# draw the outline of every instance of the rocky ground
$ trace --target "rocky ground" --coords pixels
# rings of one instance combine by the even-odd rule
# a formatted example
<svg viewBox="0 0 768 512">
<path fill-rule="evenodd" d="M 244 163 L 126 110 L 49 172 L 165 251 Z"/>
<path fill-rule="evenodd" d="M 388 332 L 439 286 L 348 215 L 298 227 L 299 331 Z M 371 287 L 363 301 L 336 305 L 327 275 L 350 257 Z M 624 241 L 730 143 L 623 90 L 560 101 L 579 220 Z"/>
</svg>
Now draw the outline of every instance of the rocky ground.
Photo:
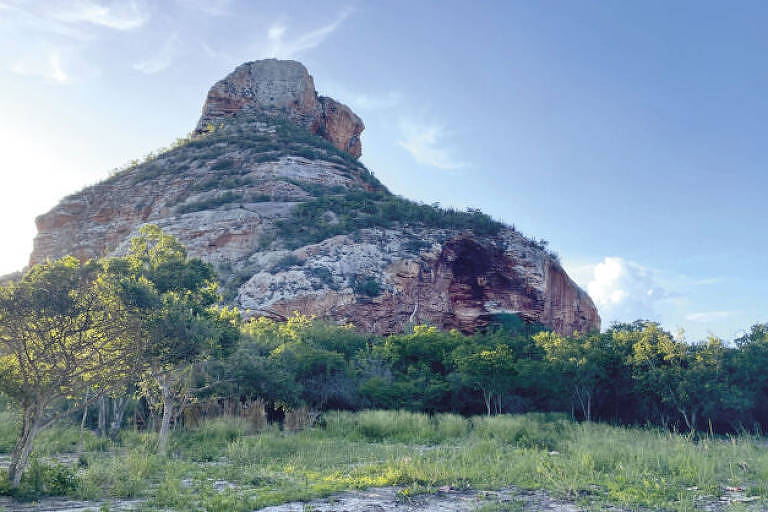
<svg viewBox="0 0 768 512">
<path fill-rule="evenodd" d="M 292 502 L 264 508 L 254 512 L 452 512 L 487 511 L 492 512 L 531 511 L 579 512 L 589 510 L 600 510 L 617 512 L 646 511 L 646 508 L 612 506 L 590 501 L 587 497 L 581 497 L 578 504 L 574 501 L 555 498 L 542 490 L 527 490 L 511 487 L 495 491 L 459 490 L 444 487 L 434 493 L 412 494 L 404 487 L 385 487 L 358 491 L 351 491 L 307 502 Z M 20 503 L 10 498 L 0 496 L 0 510 L 26 512 L 82 512 L 103 510 L 116 511 L 133 511 L 142 509 L 143 500 L 124 500 L 89 502 L 74 501 L 62 498 L 52 498 L 30 503 Z M 694 510 L 721 512 L 733 510 L 759 511 L 767 510 L 757 497 L 746 497 L 740 488 L 724 488 L 721 496 L 702 496 Z M 230 487 L 226 482 L 222 482 L 220 493 Z"/>
</svg>

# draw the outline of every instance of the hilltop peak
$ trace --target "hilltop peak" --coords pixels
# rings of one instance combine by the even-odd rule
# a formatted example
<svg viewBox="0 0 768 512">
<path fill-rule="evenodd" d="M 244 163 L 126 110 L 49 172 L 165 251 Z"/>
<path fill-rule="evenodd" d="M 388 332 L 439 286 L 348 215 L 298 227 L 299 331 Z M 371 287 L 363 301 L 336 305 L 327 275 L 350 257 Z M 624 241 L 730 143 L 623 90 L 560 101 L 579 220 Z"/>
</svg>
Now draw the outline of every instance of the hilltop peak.
<svg viewBox="0 0 768 512">
<path fill-rule="evenodd" d="M 329 141 L 337 148 L 359 158 L 362 153 L 360 135 L 364 129 L 363 121 L 347 106 L 331 98 L 320 96 L 316 92 L 313 79 L 304 65 L 299 62 L 291 60 L 266 59 L 243 63 L 223 79 L 212 86 L 207 95 L 196 131 L 202 133 L 226 119 L 244 112 L 256 112 L 285 115 L 291 120 Z"/>
<path fill-rule="evenodd" d="M 216 266 L 224 301 L 254 315 L 286 320 L 296 311 L 329 319 L 380 334 L 401 332 L 410 325 L 424 324 L 470 332 L 514 319 L 545 325 L 562 334 L 600 329 L 600 317 L 590 298 L 567 275 L 556 258 L 543 245 L 476 210 L 459 211 L 421 204 L 391 194 L 359 160 L 362 122 L 348 107 L 316 94 L 313 81 L 303 64 L 293 61 L 266 60 L 244 63 L 210 89 L 198 127 L 200 135 L 181 139 L 176 145 L 114 174 L 105 181 L 64 198 L 56 207 L 36 219 L 38 230 L 30 263 L 35 264 L 70 254 L 82 260 L 113 254 L 123 254 L 143 224 L 152 223 L 178 238 L 191 254 Z"/>
</svg>

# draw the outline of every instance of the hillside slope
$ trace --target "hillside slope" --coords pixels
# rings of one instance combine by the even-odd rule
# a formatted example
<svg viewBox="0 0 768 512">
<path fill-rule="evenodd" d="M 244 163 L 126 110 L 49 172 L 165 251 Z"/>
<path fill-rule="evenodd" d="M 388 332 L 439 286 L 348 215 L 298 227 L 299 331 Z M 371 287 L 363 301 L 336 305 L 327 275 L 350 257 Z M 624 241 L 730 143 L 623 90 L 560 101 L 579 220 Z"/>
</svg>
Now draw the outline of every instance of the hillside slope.
<svg viewBox="0 0 768 512">
<path fill-rule="evenodd" d="M 598 329 L 601 323 L 593 302 L 566 274 L 558 262 L 543 246 L 477 211 L 459 212 L 417 204 L 391 194 L 358 160 L 363 122 L 347 107 L 331 99 L 318 96 L 306 68 L 297 62 L 269 60 L 246 63 L 211 88 L 194 136 L 155 157 L 117 173 L 109 179 L 63 199 L 54 209 L 38 218 L 31 264 L 69 254 L 84 259 L 122 252 L 143 223 L 154 223 L 178 237 L 192 254 L 214 264 L 221 275 L 225 299 L 252 314 L 283 318 L 295 311 L 327 317 L 378 333 L 397 332 L 409 323 L 427 323 L 468 332 L 487 324 L 497 315 L 513 313 L 564 333 Z"/>
</svg>

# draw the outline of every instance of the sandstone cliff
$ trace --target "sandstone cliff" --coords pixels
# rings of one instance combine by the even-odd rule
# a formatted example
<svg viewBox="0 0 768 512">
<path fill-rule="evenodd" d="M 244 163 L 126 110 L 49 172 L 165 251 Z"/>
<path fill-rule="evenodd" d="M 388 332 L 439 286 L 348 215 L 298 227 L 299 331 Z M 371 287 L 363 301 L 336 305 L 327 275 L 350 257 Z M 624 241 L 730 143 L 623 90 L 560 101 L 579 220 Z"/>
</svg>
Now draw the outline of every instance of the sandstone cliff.
<svg viewBox="0 0 768 512">
<path fill-rule="evenodd" d="M 416 204 L 391 194 L 358 160 L 363 124 L 351 110 L 329 98 L 318 97 L 306 68 L 297 62 L 268 60 L 244 64 L 210 90 L 197 129 L 199 135 L 151 160 L 122 171 L 106 181 L 65 198 L 53 210 L 39 217 L 31 264 L 70 254 L 82 259 L 122 252 L 143 223 L 154 223 L 181 239 L 191 254 L 214 264 L 220 273 L 226 300 L 253 314 L 282 318 L 295 311 L 325 316 L 381 334 L 399 331 L 409 324 L 427 323 L 469 332 L 492 321 L 497 315 L 514 313 L 531 322 L 540 322 L 562 333 L 598 329 L 601 321 L 590 298 L 568 277 L 554 257 L 541 246 L 479 212 L 457 212 Z"/>
</svg>

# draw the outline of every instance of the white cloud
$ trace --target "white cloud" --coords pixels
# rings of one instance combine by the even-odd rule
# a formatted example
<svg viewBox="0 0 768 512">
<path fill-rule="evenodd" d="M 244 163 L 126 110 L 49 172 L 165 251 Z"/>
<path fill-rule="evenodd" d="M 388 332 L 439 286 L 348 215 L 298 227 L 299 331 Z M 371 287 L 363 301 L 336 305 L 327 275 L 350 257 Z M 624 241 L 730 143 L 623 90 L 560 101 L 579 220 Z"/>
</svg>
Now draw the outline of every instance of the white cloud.
<svg viewBox="0 0 768 512">
<path fill-rule="evenodd" d="M 441 125 L 420 123 L 407 120 L 400 123 L 402 138 L 398 144 L 408 151 L 416 161 L 422 164 L 445 170 L 455 170 L 468 166 L 465 162 L 459 160 L 454 157 L 451 150 L 442 146 L 440 142 L 449 135 Z"/>
<path fill-rule="evenodd" d="M 284 35 L 286 31 L 286 27 L 282 24 L 276 21 L 268 30 L 267 37 L 271 44 L 278 46 L 282 44 L 282 40 Z"/>
<path fill-rule="evenodd" d="M 134 1 L 123 1 L 111 3 L 98 2 L 93 0 L 76 0 L 68 2 L 57 4 L 58 8 L 50 11 L 52 18 L 67 23 L 88 23 L 120 31 L 131 30 L 141 27 L 148 21 L 149 15 Z"/>
<path fill-rule="evenodd" d="M 178 52 L 180 46 L 178 35 L 174 33 L 167 38 L 160 49 L 155 54 L 148 58 L 133 64 L 133 69 L 145 74 L 154 74 L 164 70 L 171 66 Z"/>
<path fill-rule="evenodd" d="M 699 312 L 688 314 L 685 317 L 686 320 L 694 322 L 703 323 L 707 323 L 728 318 L 738 313 L 735 311 L 708 311 L 706 312 Z"/>
<path fill-rule="evenodd" d="M 291 58 L 296 56 L 302 52 L 316 47 L 319 45 L 340 26 L 349 15 L 350 11 L 344 10 L 336 20 L 331 23 L 305 33 L 297 38 L 290 40 L 286 39 L 287 28 L 282 22 L 275 22 L 269 28 L 267 34 L 268 45 L 267 56 L 277 58 Z"/>
<path fill-rule="evenodd" d="M 661 284 L 656 272 L 649 268 L 620 257 L 606 257 L 603 261 L 591 266 L 591 275 L 586 280 L 586 287 L 587 291 L 597 306 L 604 320 L 608 322 L 634 320 L 640 318 L 653 318 L 658 315 L 657 307 L 660 302 L 679 298 L 678 294 L 670 292 Z M 580 272 L 583 277 L 585 272 Z"/>
<path fill-rule="evenodd" d="M 54 52 L 49 56 L 49 61 L 51 74 L 51 78 L 55 81 L 61 83 L 67 83 L 70 79 L 68 75 L 64 70 L 62 66 L 60 57 L 58 53 Z"/>
</svg>

